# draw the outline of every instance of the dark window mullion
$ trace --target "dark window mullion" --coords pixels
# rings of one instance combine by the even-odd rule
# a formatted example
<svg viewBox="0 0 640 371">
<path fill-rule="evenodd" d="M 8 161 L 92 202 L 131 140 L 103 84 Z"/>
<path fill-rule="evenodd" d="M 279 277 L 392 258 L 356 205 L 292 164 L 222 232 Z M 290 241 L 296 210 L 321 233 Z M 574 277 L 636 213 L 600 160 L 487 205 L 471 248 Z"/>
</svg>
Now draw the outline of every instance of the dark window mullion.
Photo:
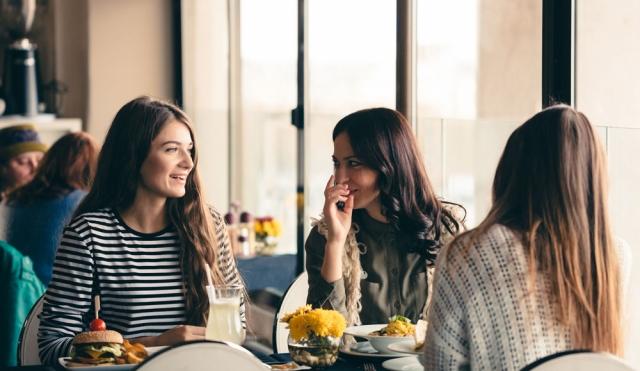
<svg viewBox="0 0 640 371">
<path fill-rule="evenodd" d="M 542 35 L 542 103 L 544 108 L 556 102 L 561 102 L 569 104 L 573 104 L 572 87 L 572 52 L 573 48 L 572 31 L 572 25 L 573 5 L 572 0 L 543 0 Z"/>
<path fill-rule="evenodd" d="M 416 59 L 416 25 L 417 13 L 415 0 L 396 0 L 396 109 L 404 115 L 415 130 L 416 128 L 416 112 L 417 108 L 416 85 L 417 76 Z"/>
<path fill-rule="evenodd" d="M 296 183 L 297 225 L 296 242 L 297 247 L 296 274 L 302 273 L 304 269 L 304 240 L 305 200 L 304 183 L 305 179 L 304 150 L 304 128 L 308 115 L 306 107 L 307 85 L 306 83 L 308 70 L 306 57 L 308 52 L 307 35 L 307 14 L 308 0 L 298 0 L 297 45 L 298 54 L 297 67 L 297 100 L 296 107 L 292 112 L 292 123 L 297 129 L 297 166 Z"/>
</svg>

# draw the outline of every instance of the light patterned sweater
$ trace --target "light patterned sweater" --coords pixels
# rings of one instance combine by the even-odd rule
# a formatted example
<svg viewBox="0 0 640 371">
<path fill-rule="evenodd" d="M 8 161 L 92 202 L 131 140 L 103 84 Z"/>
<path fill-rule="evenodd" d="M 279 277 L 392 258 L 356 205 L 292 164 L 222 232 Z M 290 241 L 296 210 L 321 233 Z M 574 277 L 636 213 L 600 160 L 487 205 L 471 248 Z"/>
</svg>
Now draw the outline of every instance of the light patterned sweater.
<svg viewBox="0 0 640 371">
<path fill-rule="evenodd" d="M 522 244 L 514 232 L 502 225 L 495 225 L 475 241 L 466 254 L 446 254 L 447 250 L 461 248 L 458 243 L 441 252 L 437 262 L 424 357 L 421 361 L 427 370 L 518 370 L 541 357 L 573 348 L 569 330 L 555 319 L 553 306 L 548 298 L 550 289 L 548 279 L 538 274 L 535 291 L 528 295 L 527 274 L 528 267 Z M 628 246 L 623 244 L 619 247 L 622 264 L 622 277 L 628 277 Z"/>
</svg>

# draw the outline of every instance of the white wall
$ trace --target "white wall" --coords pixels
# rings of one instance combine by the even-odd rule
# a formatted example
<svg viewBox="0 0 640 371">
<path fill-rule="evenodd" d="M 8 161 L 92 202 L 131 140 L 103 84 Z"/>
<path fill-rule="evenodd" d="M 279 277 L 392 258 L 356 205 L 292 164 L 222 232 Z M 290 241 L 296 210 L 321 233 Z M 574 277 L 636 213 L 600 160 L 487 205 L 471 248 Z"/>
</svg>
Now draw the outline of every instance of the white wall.
<svg viewBox="0 0 640 371">
<path fill-rule="evenodd" d="M 68 91 L 63 97 L 62 113 L 63 117 L 79 118 L 86 123 L 88 83 L 88 11 L 89 3 L 84 0 L 57 0 L 53 2 L 54 10 L 54 28 L 55 58 L 54 62 L 56 79 L 62 82 L 68 87 Z"/>
<path fill-rule="evenodd" d="M 64 117 L 78 117 L 83 119 L 84 128 L 101 143 L 116 112 L 127 101 L 144 94 L 171 100 L 174 95 L 174 61 L 171 0 L 54 0 L 53 4 L 55 15 L 55 77 L 69 86 L 69 91 L 64 97 Z"/>
<path fill-rule="evenodd" d="M 87 130 L 98 138 L 102 139 L 118 109 L 128 101 L 138 96 L 146 94 L 165 99 L 172 99 L 174 95 L 174 66 L 173 62 L 171 0 L 108 0 L 88 0 L 88 63 Z"/>
<path fill-rule="evenodd" d="M 221 211 L 226 210 L 229 202 L 229 163 L 228 88 L 228 24 L 226 0 L 185 0 L 182 4 L 182 39 L 184 108 L 194 122 L 200 157 L 199 169 L 204 183 L 207 200 Z"/>
<path fill-rule="evenodd" d="M 640 368 L 640 353 L 636 351 L 640 342 L 640 294 L 634 283 L 640 281 L 640 236 L 637 225 L 640 218 L 640 194 L 637 189 L 640 179 L 640 169 L 635 163 L 640 157 L 640 122 L 638 118 L 640 111 L 640 70 L 637 65 L 640 60 L 640 49 L 630 45 L 635 45 L 640 26 L 640 2 L 633 0 L 619 0 L 614 7 L 611 2 L 604 0 L 583 0 L 576 3 L 576 107 L 587 115 L 593 124 L 601 127 L 601 133 L 605 134 L 609 164 L 610 186 L 609 192 L 611 217 L 615 234 L 629 243 L 632 255 L 631 280 L 625 298 L 628 317 L 623 324 L 627 336 L 625 356 L 635 368 Z"/>
</svg>

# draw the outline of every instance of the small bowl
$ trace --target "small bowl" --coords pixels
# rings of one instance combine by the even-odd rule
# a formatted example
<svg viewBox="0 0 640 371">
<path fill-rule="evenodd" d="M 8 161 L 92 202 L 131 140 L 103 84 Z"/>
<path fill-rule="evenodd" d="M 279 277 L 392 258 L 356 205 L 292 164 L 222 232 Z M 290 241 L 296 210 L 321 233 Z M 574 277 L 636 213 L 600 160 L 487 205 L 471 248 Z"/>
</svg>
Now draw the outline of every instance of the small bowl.
<svg viewBox="0 0 640 371">
<path fill-rule="evenodd" d="M 399 353 L 389 349 L 389 345 L 401 342 L 408 342 L 414 344 L 415 342 L 413 336 L 370 336 L 368 339 L 374 349 L 381 353 L 388 354 L 394 354 Z"/>
<path fill-rule="evenodd" d="M 370 335 L 370 333 L 381 329 L 388 324 L 372 324 L 374 325 L 352 326 L 345 329 L 344 333 L 350 335 L 366 339 L 370 342 L 371 346 L 380 353 L 389 354 L 398 354 L 398 353 L 388 349 L 389 345 L 399 342 L 415 342 L 413 336 L 390 336 Z"/>
</svg>

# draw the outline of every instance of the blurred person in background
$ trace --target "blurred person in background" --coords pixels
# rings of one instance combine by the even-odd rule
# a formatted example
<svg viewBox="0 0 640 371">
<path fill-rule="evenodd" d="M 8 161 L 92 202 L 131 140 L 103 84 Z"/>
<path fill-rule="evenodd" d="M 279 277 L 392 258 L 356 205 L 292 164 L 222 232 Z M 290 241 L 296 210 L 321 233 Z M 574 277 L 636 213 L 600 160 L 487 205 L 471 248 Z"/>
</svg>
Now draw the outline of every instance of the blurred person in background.
<svg viewBox="0 0 640 371">
<path fill-rule="evenodd" d="M 0 239 L 5 240 L 33 260 L 36 274 L 46 286 L 50 280 L 55 253 L 64 227 L 71 217 L 74 211 L 91 186 L 96 171 L 98 152 L 99 150 L 95 140 L 86 132 L 69 133 L 56 141 L 42 159 L 33 179 L 28 183 L 8 194 L 4 205 L 1 205 L 3 217 L 0 221 L 3 225 L 4 234 L 0 235 Z"/>
<path fill-rule="evenodd" d="M 39 136 L 33 125 L 25 124 L 7 127 L 0 130 L 0 201 L 3 201 L 7 194 L 14 189 L 27 183 L 32 179 L 39 162 L 47 148 L 40 140 Z"/>
</svg>

